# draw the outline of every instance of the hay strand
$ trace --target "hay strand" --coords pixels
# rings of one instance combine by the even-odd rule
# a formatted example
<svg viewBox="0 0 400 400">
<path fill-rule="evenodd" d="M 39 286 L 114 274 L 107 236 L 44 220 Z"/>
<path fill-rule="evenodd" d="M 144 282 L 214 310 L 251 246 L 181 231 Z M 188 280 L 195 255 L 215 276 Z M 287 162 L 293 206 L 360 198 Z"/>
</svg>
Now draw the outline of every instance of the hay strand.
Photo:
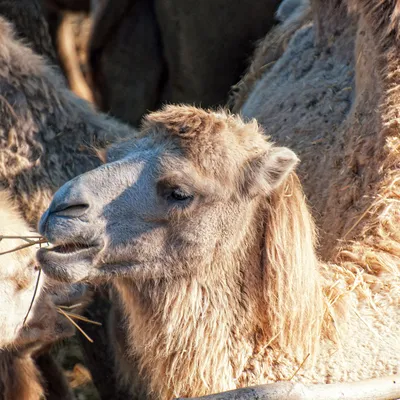
<svg viewBox="0 0 400 400">
<path fill-rule="evenodd" d="M 82 306 L 82 303 L 76 303 L 78 304 L 74 304 L 70 306 L 67 306 L 61 305 L 58 307 L 64 310 L 71 310 L 76 308 Z"/>
<path fill-rule="evenodd" d="M 26 315 L 23 321 L 23 326 L 25 326 L 27 319 L 30 313 L 34 303 L 36 296 L 40 280 L 41 273 L 41 269 L 39 267 L 38 272 L 38 276 L 36 282 L 34 291 L 32 299 Z"/>
<path fill-rule="evenodd" d="M 5 252 L 0 252 L 0 256 L 12 253 L 35 245 L 39 245 L 43 244 L 48 243 L 47 239 L 41 236 L 34 235 L 30 236 L 25 236 L 5 235 L 0 235 L 0 241 L 6 239 L 13 239 L 11 240 L 20 239 L 25 241 L 28 243 L 16 247 L 10 250 L 4 251 Z M 36 240 L 31 240 L 33 239 L 38 239 Z"/>
<path fill-rule="evenodd" d="M 64 311 L 65 312 L 72 318 L 78 320 L 95 325 L 100 326 L 102 326 L 102 323 L 92 320 L 78 314 L 68 312 Z"/>
<path fill-rule="evenodd" d="M 343 238 L 344 241 L 348 236 L 358 225 L 361 221 L 371 210 L 375 204 L 373 202 L 364 212 L 356 221 L 344 235 Z"/>
<path fill-rule="evenodd" d="M 299 366 L 289 379 L 290 382 L 297 374 L 303 366 L 309 357 L 310 355 L 310 353 L 307 354 L 307 355 Z"/>
<path fill-rule="evenodd" d="M 58 307 L 57 310 L 57 312 L 61 314 L 67 318 L 82 334 L 90 343 L 94 343 L 94 342 L 79 325 L 69 316 L 69 314 L 62 309 Z"/>
</svg>

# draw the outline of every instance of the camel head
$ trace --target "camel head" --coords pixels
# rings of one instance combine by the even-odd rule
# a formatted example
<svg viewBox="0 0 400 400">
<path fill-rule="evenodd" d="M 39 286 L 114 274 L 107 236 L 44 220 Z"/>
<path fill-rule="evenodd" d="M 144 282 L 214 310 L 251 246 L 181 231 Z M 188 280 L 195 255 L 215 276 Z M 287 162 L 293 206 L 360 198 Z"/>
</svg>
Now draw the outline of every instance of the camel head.
<svg viewBox="0 0 400 400">
<path fill-rule="evenodd" d="M 113 145 L 104 155 L 105 164 L 68 182 L 57 191 L 49 208 L 42 217 L 39 230 L 55 247 L 38 251 L 38 259 L 46 274 L 58 280 L 72 282 L 117 276 L 137 279 L 162 278 L 196 274 L 208 274 L 217 257 L 226 257 L 240 250 L 256 225 L 262 225 L 262 221 L 256 221 L 261 200 L 269 197 L 286 180 L 299 160 L 290 149 L 272 146 L 255 121 L 246 124 L 238 117 L 221 112 L 211 112 L 187 106 L 167 106 L 164 110 L 150 114 L 145 120 L 139 137 Z"/>
</svg>

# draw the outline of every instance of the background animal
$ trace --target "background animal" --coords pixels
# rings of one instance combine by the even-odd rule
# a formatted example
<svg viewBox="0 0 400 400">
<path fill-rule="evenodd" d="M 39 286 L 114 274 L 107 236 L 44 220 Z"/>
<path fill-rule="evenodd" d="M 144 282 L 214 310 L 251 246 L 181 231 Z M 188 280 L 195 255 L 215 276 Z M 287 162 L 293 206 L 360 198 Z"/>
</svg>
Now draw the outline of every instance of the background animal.
<svg viewBox="0 0 400 400">
<path fill-rule="evenodd" d="M 58 394 L 59 399 L 72 399 L 72 395 L 58 370 L 56 365 L 52 364 L 54 381 L 50 385 L 59 385 L 55 393 L 47 387 L 48 382 L 44 381 L 35 360 L 49 345 L 63 338 L 73 335 L 74 329 L 66 318 L 57 313 L 55 304 L 56 298 L 49 293 L 51 286 L 43 274 L 39 274 L 35 257 L 36 248 L 32 247 L 14 251 L 17 247 L 27 245 L 27 241 L 17 238 L 23 236 L 30 236 L 34 235 L 13 205 L 8 193 L 0 190 L 0 236 L 14 236 L 14 239 L 0 239 L 0 253 L 5 253 L 0 256 L 0 291 L 1 295 L 0 316 L 0 399 L 5 400 L 17 399 L 26 400 L 40 400 L 47 393 Z M 63 293 L 65 289 L 58 284 L 57 293 Z M 50 361 L 44 353 L 40 358 L 39 363 L 45 358 Z"/>
<path fill-rule="evenodd" d="M 298 159 L 290 149 L 271 146 L 255 121 L 245 124 L 237 117 L 186 107 L 171 106 L 149 115 L 138 138 L 115 145 L 106 154 L 106 164 L 72 180 L 59 189 L 40 223 L 40 230 L 56 247 L 38 251 L 38 261 L 49 276 L 67 282 L 108 280 L 112 283 L 115 293 L 115 328 L 109 339 L 116 338 L 116 364 L 124 384 L 130 387 L 133 398 L 153 398 L 162 399 L 197 396 L 270 381 L 293 379 L 305 382 L 325 382 L 362 379 L 399 372 L 399 332 L 398 291 L 385 288 L 376 291 L 380 298 L 370 302 L 347 287 L 348 271 L 345 265 L 319 264 L 314 249 L 314 227 L 298 180 L 293 171 Z M 370 283 L 360 274 L 358 280 L 368 287 Z M 375 283 L 384 284 L 385 279 L 376 278 Z"/>
<path fill-rule="evenodd" d="M 343 266 L 347 274 L 347 289 L 358 291 L 358 296 L 368 298 L 373 306 L 384 307 L 388 304 L 398 305 L 400 255 L 398 222 L 400 214 L 399 157 L 399 131 L 397 121 L 399 102 L 398 83 L 399 44 L 398 25 L 398 1 L 312 1 L 313 23 L 303 18 L 301 28 L 294 34 L 287 31 L 291 38 L 284 53 L 265 71 L 261 71 L 262 60 L 270 60 L 275 54 L 267 48 L 271 38 L 268 34 L 257 55 L 257 64 L 251 65 L 243 83 L 238 85 L 237 109 L 246 117 L 259 119 L 273 139 L 295 150 L 302 161 L 299 167 L 299 175 L 316 218 L 320 234 L 319 254 L 325 260 L 333 261 Z M 366 321 L 365 327 L 379 335 L 374 322 Z M 250 89 L 246 82 L 256 75 L 255 83 Z M 382 362 L 382 368 L 388 368 L 389 361 Z M 391 313 L 397 318 L 395 308 Z"/>
<path fill-rule="evenodd" d="M 124 121 L 136 126 L 147 111 L 156 109 L 166 102 L 178 102 L 200 104 L 204 106 L 225 104 L 231 86 L 238 81 L 244 71 L 254 46 L 255 41 L 263 37 L 276 22 L 274 14 L 281 0 L 254 1 L 249 3 L 218 0 L 197 2 L 189 1 L 153 1 L 141 0 L 133 2 L 127 0 L 109 1 L 93 1 L 90 14 L 92 21 L 92 30 L 88 44 L 88 61 L 95 102 L 101 110 L 108 112 Z M 81 1 L 81 10 L 85 8 L 87 2 Z M 45 1 L 46 5 L 57 3 L 56 1 Z M 81 79 L 69 81 L 80 83 Z M 75 1 L 71 9 L 76 7 Z M 62 46 L 61 53 L 66 49 Z"/>
<path fill-rule="evenodd" d="M 67 88 L 63 78 L 57 70 L 49 66 L 44 59 L 16 39 L 10 24 L 2 18 L 1 25 L 2 32 L 1 41 L 3 54 L 1 58 L 0 79 L 1 94 L 0 105 L 2 115 L 1 124 L 3 134 L 0 138 L 0 183 L 10 191 L 23 215 L 32 226 L 36 226 L 41 210 L 44 210 L 56 188 L 71 177 L 99 165 L 99 161 L 91 147 L 103 143 L 120 135 L 128 134 L 133 131 L 115 121 L 99 114 L 95 114 L 87 104 L 73 95 Z M 10 8 L 14 7 L 18 12 L 21 3 L 15 2 Z M 14 16 L 18 24 L 23 22 L 20 17 Z M 35 40 L 35 36 L 30 36 L 28 40 Z"/>
<path fill-rule="evenodd" d="M 346 2 L 337 1 L 325 2 L 313 1 L 314 24 L 305 23 L 292 38 L 284 54 L 258 81 L 249 93 L 243 84 L 243 97 L 249 96 L 240 110 L 244 117 L 256 117 L 267 130 L 273 139 L 295 150 L 301 159 L 299 175 L 320 229 L 320 254 L 323 259 L 340 261 L 356 274 L 366 274 L 372 282 L 375 276 L 387 276 L 391 291 L 398 283 L 400 259 L 399 245 L 400 239 L 397 224 L 399 213 L 399 137 L 395 116 L 398 108 L 397 77 L 399 45 L 396 26 L 398 1 L 349 1 L 350 14 Z M 269 58 L 268 50 L 265 46 L 264 57 Z"/>
</svg>

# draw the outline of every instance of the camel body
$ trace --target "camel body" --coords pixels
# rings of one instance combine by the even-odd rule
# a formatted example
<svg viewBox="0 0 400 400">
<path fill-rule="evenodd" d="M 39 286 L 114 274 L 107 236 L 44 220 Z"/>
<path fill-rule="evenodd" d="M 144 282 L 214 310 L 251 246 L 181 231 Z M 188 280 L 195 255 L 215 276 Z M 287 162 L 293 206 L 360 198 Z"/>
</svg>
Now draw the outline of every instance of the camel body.
<svg viewBox="0 0 400 400">
<path fill-rule="evenodd" d="M 246 118 L 256 118 L 264 127 L 272 139 L 294 150 L 301 160 L 298 172 L 319 229 L 319 254 L 322 260 L 329 263 L 324 274 L 332 282 L 338 282 L 348 293 L 351 307 L 347 306 L 346 330 L 340 335 L 339 351 L 331 356 L 334 351 L 329 343 L 324 343 L 316 368 L 298 373 L 300 379 L 329 382 L 361 379 L 399 372 L 399 359 L 391 350 L 398 351 L 399 315 L 400 238 L 398 224 L 400 220 L 398 154 L 399 136 L 394 117 L 398 109 L 397 76 L 399 44 L 394 23 L 396 2 L 353 1 L 349 2 L 335 1 L 324 2 L 316 0 L 312 2 L 312 13 L 305 11 L 277 28 L 260 44 L 247 74 L 239 84 L 234 108 Z M 270 63 L 275 56 L 276 62 L 263 71 L 261 66 Z"/>
</svg>

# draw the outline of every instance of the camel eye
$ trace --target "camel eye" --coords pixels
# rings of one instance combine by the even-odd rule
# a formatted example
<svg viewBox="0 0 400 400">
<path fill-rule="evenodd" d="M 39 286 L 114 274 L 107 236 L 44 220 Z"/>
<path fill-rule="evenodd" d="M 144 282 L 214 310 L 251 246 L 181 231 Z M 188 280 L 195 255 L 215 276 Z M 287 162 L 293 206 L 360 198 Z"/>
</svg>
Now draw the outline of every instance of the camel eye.
<svg viewBox="0 0 400 400">
<path fill-rule="evenodd" d="M 164 199 L 168 204 L 174 208 L 177 206 L 181 208 L 185 207 L 191 203 L 195 197 L 192 190 L 185 184 L 181 185 L 166 179 L 162 179 L 157 182 L 157 191 L 158 195 Z"/>
<path fill-rule="evenodd" d="M 167 198 L 169 201 L 178 202 L 188 202 L 192 200 L 194 195 L 186 193 L 185 191 L 180 188 L 173 188 L 167 196 Z"/>
</svg>

